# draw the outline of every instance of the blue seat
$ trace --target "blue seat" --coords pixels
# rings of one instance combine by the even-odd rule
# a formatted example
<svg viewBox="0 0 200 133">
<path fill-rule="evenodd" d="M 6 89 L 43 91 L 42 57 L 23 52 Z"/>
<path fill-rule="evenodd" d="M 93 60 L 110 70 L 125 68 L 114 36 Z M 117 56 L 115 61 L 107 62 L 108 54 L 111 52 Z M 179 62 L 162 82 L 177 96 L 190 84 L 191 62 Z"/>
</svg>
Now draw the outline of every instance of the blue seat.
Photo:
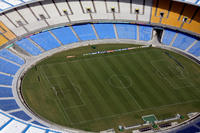
<svg viewBox="0 0 200 133">
<path fill-rule="evenodd" d="M 152 27 L 150 26 L 144 26 L 140 25 L 139 28 L 139 40 L 146 41 L 150 41 L 152 37 Z"/>
<path fill-rule="evenodd" d="M 121 39 L 135 39 L 136 41 L 137 37 L 137 25 L 131 24 L 116 24 L 117 34 L 118 32 L 118 37 Z"/>
<path fill-rule="evenodd" d="M 177 133 L 196 133 L 200 131 L 200 129 L 196 128 L 198 127 L 191 126 L 186 128 L 185 128 L 181 130 L 177 131 Z"/>
<path fill-rule="evenodd" d="M 27 115 L 24 111 L 19 111 L 10 113 L 12 115 L 20 119 L 27 121 L 33 118 L 31 118 L 31 117 Z"/>
<path fill-rule="evenodd" d="M 11 86 L 12 84 L 13 77 L 8 76 L 6 75 L 0 74 L 0 84 L 3 85 L 7 85 Z"/>
<path fill-rule="evenodd" d="M 0 97 L 13 97 L 12 89 L 10 88 L 4 87 L 0 87 Z"/>
<path fill-rule="evenodd" d="M 40 126 L 46 127 L 48 127 L 42 124 L 37 121 L 32 121 L 34 122 L 30 122 L 32 123 Z"/>
<path fill-rule="evenodd" d="M 16 109 L 20 108 L 19 107 L 14 99 L 10 100 L 0 100 L 0 109 L 2 109 L 4 111 L 8 111 Z"/>
<path fill-rule="evenodd" d="M 60 45 L 56 39 L 47 31 L 46 32 L 42 32 L 38 34 L 36 34 L 30 37 L 31 39 L 39 45 L 46 51 L 59 47 Z"/>
<path fill-rule="evenodd" d="M 196 39 L 193 37 L 182 33 L 178 33 L 178 35 L 175 40 L 173 44 L 172 45 L 172 46 L 180 49 L 183 50 L 187 49 Z"/>
<path fill-rule="evenodd" d="M 61 43 L 65 45 L 68 44 L 76 42 L 78 42 L 78 40 L 74 34 L 69 27 L 61 27 L 63 28 L 59 28 L 51 30 L 54 35 L 56 36 L 59 41 L 61 41 Z"/>
<path fill-rule="evenodd" d="M 22 40 L 16 42 L 16 44 L 30 54 L 34 56 L 36 56 L 42 53 L 38 47 L 33 44 L 30 40 L 26 39 L 22 39 Z"/>
<path fill-rule="evenodd" d="M 196 125 L 200 127 L 200 119 L 196 124 Z"/>
<path fill-rule="evenodd" d="M 116 38 L 115 35 L 113 24 L 103 23 L 105 24 L 94 24 L 94 26 L 98 35 L 100 39 L 115 39 Z"/>
<path fill-rule="evenodd" d="M 176 33 L 176 32 L 171 30 L 165 29 L 167 30 L 164 30 L 162 41 L 162 43 L 166 45 L 170 45 Z"/>
<path fill-rule="evenodd" d="M 97 39 L 95 34 L 92 28 L 91 24 L 84 24 L 82 25 L 74 25 L 73 28 L 75 32 L 76 32 L 80 39 L 84 41 L 85 40 L 96 40 Z"/>
<path fill-rule="evenodd" d="M 12 53 L 6 49 L 2 49 L 1 51 L 0 49 L 0 56 L 7 59 L 12 61 L 18 64 L 23 65 L 24 64 L 24 60 L 21 58 Z"/>
<path fill-rule="evenodd" d="M 187 51 L 192 54 L 193 54 L 193 55 L 198 57 L 199 55 L 200 57 L 200 41 L 199 41 Z"/>
<path fill-rule="evenodd" d="M 16 65 L 6 61 L 2 59 L 0 59 L 0 72 L 8 73 L 9 74 L 15 75 L 15 74 L 18 70 L 20 67 Z"/>
</svg>

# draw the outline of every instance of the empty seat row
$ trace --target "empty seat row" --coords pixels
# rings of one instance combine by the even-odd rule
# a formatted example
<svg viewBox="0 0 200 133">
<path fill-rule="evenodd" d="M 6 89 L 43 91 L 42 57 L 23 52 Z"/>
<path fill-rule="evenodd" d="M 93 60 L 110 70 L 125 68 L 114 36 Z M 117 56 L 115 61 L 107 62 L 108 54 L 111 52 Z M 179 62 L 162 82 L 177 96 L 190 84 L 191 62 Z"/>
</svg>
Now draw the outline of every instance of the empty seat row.
<svg viewBox="0 0 200 133">
<path fill-rule="evenodd" d="M 165 29 L 163 33 L 162 39 L 162 43 L 165 45 L 169 45 L 175 47 L 179 49 L 184 50 L 197 57 L 199 57 L 200 55 L 200 41 L 196 38 L 190 35 L 182 33 L 178 33 L 177 31 L 169 30 L 170 29 Z"/>
<path fill-rule="evenodd" d="M 42 53 L 42 48 L 45 52 L 46 51 L 59 47 L 62 45 L 65 45 L 76 42 L 83 41 L 101 39 L 116 39 L 118 34 L 118 39 L 132 39 L 137 40 L 137 38 L 142 41 L 147 41 L 151 40 L 153 28 L 150 26 L 141 25 L 127 24 L 115 24 L 116 26 L 116 31 L 114 24 L 110 23 L 99 23 L 97 24 L 87 24 L 75 25 L 71 27 L 65 26 L 67 27 L 61 27 L 57 28 L 47 31 L 41 32 L 41 33 L 30 36 L 30 38 L 25 38 L 16 42 L 17 45 L 30 54 L 34 56 L 36 56 Z"/>
</svg>

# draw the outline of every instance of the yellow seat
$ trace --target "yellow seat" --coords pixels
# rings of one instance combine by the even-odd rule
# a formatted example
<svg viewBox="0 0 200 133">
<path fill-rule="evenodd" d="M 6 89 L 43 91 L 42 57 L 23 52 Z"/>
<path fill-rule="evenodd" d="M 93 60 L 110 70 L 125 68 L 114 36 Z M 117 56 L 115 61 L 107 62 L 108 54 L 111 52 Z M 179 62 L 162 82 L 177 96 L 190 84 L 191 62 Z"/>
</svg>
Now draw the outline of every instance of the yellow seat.
<svg viewBox="0 0 200 133">
<path fill-rule="evenodd" d="M 151 22 L 154 23 L 160 23 L 161 15 L 161 13 L 163 13 L 163 17 L 166 18 L 168 16 L 168 12 L 170 4 L 170 0 L 154 0 L 153 2 L 152 13 Z"/>
<path fill-rule="evenodd" d="M 162 20 L 162 24 L 168 25 L 176 27 L 179 27 L 180 29 L 182 22 L 183 21 L 179 21 L 179 18 L 184 5 L 183 3 L 175 2 L 173 2 L 171 9 L 169 13 L 169 14 L 168 18 L 163 18 Z"/>
<path fill-rule="evenodd" d="M 0 46 L 1 46 L 7 42 L 9 41 L 4 37 L 1 35 L 0 36 Z"/>
<path fill-rule="evenodd" d="M 16 35 L 10 31 L 8 27 L 6 27 L 0 20 L 0 31 L 7 39 L 11 40 L 16 38 Z"/>
<path fill-rule="evenodd" d="M 187 30 L 200 34 L 200 9 L 195 16 L 191 21 L 191 23 L 184 23 L 183 28 L 183 29 Z"/>
</svg>

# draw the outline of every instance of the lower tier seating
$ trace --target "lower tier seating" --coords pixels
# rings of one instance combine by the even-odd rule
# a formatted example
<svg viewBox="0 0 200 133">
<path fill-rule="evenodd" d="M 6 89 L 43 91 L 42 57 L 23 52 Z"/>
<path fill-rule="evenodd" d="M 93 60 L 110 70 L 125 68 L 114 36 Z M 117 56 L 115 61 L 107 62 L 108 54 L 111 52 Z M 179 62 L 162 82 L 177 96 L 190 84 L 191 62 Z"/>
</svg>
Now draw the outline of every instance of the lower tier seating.
<svg viewBox="0 0 200 133">
<path fill-rule="evenodd" d="M 20 65 L 23 65 L 24 64 L 24 60 L 21 58 L 10 52 L 6 49 L 2 49 L 1 51 L 0 49 L 0 56 L 7 59 L 12 61 Z"/>
</svg>

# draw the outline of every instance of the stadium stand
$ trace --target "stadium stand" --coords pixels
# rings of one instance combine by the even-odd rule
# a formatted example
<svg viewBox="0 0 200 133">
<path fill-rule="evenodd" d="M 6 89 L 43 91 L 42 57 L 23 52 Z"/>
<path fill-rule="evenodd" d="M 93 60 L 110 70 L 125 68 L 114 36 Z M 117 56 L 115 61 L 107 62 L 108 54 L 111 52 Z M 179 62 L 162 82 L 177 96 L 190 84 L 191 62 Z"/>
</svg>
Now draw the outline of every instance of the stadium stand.
<svg viewBox="0 0 200 133">
<path fill-rule="evenodd" d="M 4 37 L 5 36 L 0 35 L 0 46 L 1 46 L 9 41 Z"/>
<path fill-rule="evenodd" d="M 14 99 L 10 99 L 12 100 L 8 99 L 10 100 L 5 99 L 7 100 L 0 100 L 0 109 L 4 111 L 8 111 L 16 109 L 19 109 L 19 107 Z"/>
<path fill-rule="evenodd" d="M 193 5 L 185 5 L 185 4 L 174 1 L 166 0 L 165 1 L 159 0 L 154 0 L 153 2 L 152 11 L 151 22 L 154 23 L 160 23 L 166 25 L 173 26 L 178 28 L 182 28 L 196 33 L 200 33 L 200 26 L 199 28 L 200 22 L 200 11 L 198 7 Z"/>
<path fill-rule="evenodd" d="M 36 34 L 30 37 L 31 39 L 39 45 L 46 51 L 50 50 L 51 49 L 59 47 L 60 45 L 56 39 L 47 31 L 43 32 L 42 32 L 38 34 Z"/>
<path fill-rule="evenodd" d="M 152 0 L 143 0 L 135 1 L 131 0 L 131 4 L 122 0 L 114 1 L 86 1 L 82 0 L 78 1 L 70 1 L 60 0 L 57 2 L 47 2 L 49 1 L 37 2 L 34 0 L 2 0 L 0 3 L 0 12 L 31 2 L 35 2 L 37 3 L 30 4 L 24 7 L 20 7 L 5 13 L 0 16 L 0 46 L 1 46 L 9 41 L 27 33 L 27 32 L 36 30 L 52 25 L 69 22 L 66 14 L 62 10 L 66 10 L 70 20 L 73 21 L 77 21 L 95 19 L 109 20 L 113 19 L 113 14 L 114 14 L 117 19 L 121 19 L 139 21 L 147 23 L 151 22 L 164 24 L 166 26 L 173 26 L 179 28 L 182 26 L 183 29 L 196 33 L 200 33 L 200 11 L 198 7 L 168 0 L 153 0 L 153 7 L 152 5 Z M 13 77 L 18 70 L 25 62 L 24 60 L 6 49 L 2 49 L 0 52 L 0 71 L 2 72 L 0 75 L 0 86 L 10 86 L 8 87 L 0 87 L 0 98 L 9 98 L 13 96 L 11 85 L 12 85 Z M 76 25 L 72 26 L 79 38 L 83 41 L 97 39 L 94 30 L 96 31 L 100 39 L 116 39 L 115 31 L 112 23 L 100 23 L 98 24 L 94 24 L 95 29 L 92 29 L 91 24 L 81 25 Z M 119 39 L 132 39 L 136 40 L 138 36 L 141 41 L 151 41 L 153 28 L 150 26 L 146 26 L 130 24 L 115 24 Z M 49 130 L 38 128 L 30 124 L 26 124 L 6 115 L 0 111 L 0 131 L 5 132 L 16 132 L 17 129 L 20 132 L 51 132 Z M 172 46 L 182 50 L 188 49 L 196 39 L 192 36 L 167 29 L 165 29 L 163 34 L 162 41 L 163 45 L 168 45 L 172 44 Z M 56 48 L 62 45 L 52 36 L 50 32 L 46 31 L 30 37 L 33 41 L 46 51 Z M 69 27 L 61 27 L 63 28 L 52 29 L 50 30 L 61 43 L 65 45 L 79 41 Z M 36 56 L 42 54 L 43 52 L 40 48 L 28 39 L 25 38 L 15 42 L 19 47 L 31 55 Z M 0 100 L 0 109 L 5 111 L 18 109 L 19 108 L 15 100 Z M 200 57 L 200 40 L 187 51 L 197 57 Z M 17 111 L 10 114 L 26 121 L 32 119 L 23 111 Z M 199 131 L 200 130 L 193 126 L 177 132 Z M 200 0 L 179 0 L 184 2 L 188 2 L 200 6 Z M 46 126 L 36 121 L 30 122 L 42 126 Z M 91 15 L 86 11 L 89 6 L 92 12 Z M 134 14 L 136 9 L 140 9 L 138 15 Z M 111 8 L 115 7 L 115 13 L 111 12 Z M 188 20 L 183 23 L 184 16 Z M 12 62 L 19 64 L 19 66 L 12 63 Z M 18 24 L 21 20 L 22 25 Z M 161 18 L 161 13 L 164 16 Z M 137 30 L 138 27 L 139 33 Z"/>
<path fill-rule="evenodd" d="M 129 24 L 116 24 L 116 25 L 118 36 L 120 39 L 132 39 L 137 40 L 137 25 Z"/>
<path fill-rule="evenodd" d="M 165 29 L 163 35 L 162 39 L 162 43 L 166 45 L 170 45 L 175 36 L 176 32 L 171 30 Z"/>
<path fill-rule="evenodd" d="M 200 121 L 195 124 L 200 127 Z"/>
<path fill-rule="evenodd" d="M 73 26 L 73 28 L 79 37 L 80 39 L 84 41 L 85 40 L 95 40 L 96 38 L 95 34 L 90 24 L 86 24 L 82 25 L 77 25 Z"/>
<path fill-rule="evenodd" d="M 175 40 L 172 45 L 172 46 L 180 49 L 183 50 L 187 49 L 196 39 L 193 37 L 182 33 L 178 33 L 178 34 Z"/>
<path fill-rule="evenodd" d="M 31 123 L 41 126 L 46 127 L 46 126 L 42 124 L 37 121 L 35 121 L 31 122 Z"/>
<path fill-rule="evenodd" d="M 0 85 L 6 85 L 11 86 L 12 84 L 13 77 L 1 74 L 0 75 Z"/>
<path fill-rule="evenodd" d="M 0 31 L 7 39 L 11 40 L 16 38 L 16 34 L 15 36 L 14 33 L 13 34 L 9 28 L 8 30 L 8 26 L 7 28 L 3 23 L 3 22 L 0 21 Z"/>
<path fill-rule="evenodd" d="M 19 41 L 18 41 L 15 43 L 23 49 L 30 54 L 34 56 L 36 56 L 42 53 L 38 47 L 34 45 L 31 41 L 25 38 L 26 39 L 23 39 Z"/>
<path fill-rule="evenodd" d="M 105 24 L 94 24 L 94 26 L 100 39 L 112 39 L 116 38 L 115 35 L 113 24 L 107 23 Z"/>
<path fill-rule="evenodd" d="M 199 57 L 200 55 L 200 41 L 198 41 L 195 45 L 188 50 L 188 52 L 192 54 L 197 57 Z"/>
<path fill-rule="evenodd" d="M 56 37 L 60 42 L 61 40 L 61 43 L 65 45 L 68 44 L 73 43 L 78 41 L 78 40 L 74 34 L 69 27 L 63 27 L 61 28 L 57 28 L 50 31 L 56 36 Z"/>
<path fill-rule="evenodd" d="M 31 117 L 27 115 L 24 111 L 19 111 L 10 113 L 12 115 L 16 117 L 25 121 L 27 121 L 31 119 Z"/>
<path fill-rule="evenodd" d="M 188 127 L 183 129 L 179 131 L 176 132 L 178 133 L 195 133 L 200 131 L 200 129 L 194 126 L 190 126 Z"/>
<path fill-rule="evenodd" d="M 156 23 L 160 23 L 161 21 L 161 16 L 162 18 L 166 18 L 168 17 L 170 2 L 169 0 L 164 0 L 166 1 L 160 0 L 154 0 L 153 3 L 152 9 L 152 13 L 151 22 Z M 161 15 L 162 13 L 162 17 Z"/>
<path fill-rule="evenodd" d="M 24 60 L 10 52 L 6 49 L 2 49 L 1 51 L 0 49 L 0 56 L 7 59 L 12 61 L 20 65 L 23 65 L 24 64 Z"/>
<path fill-rule="evenodd" d="M 184 4 L 182 3 L 176 2 L 172 2 L 172 4 L 169 10 L 170 10 L 169 14 L 167 18 L 162 18 L 162 24 L 168 25 L 180 28 L 180 27 L 182 23 L 182 21 L 179 21 L 179 18 L 182 10 L 184 6 Z"/>
<path fill-rule="evenodd" d="M 36 126 L 34 123 L 32 124 L 27 123 L 23 121 L 19 120 L 16 118 L 4 113 L 5 112 L 0 111 L 0 120 L 1 118 L 0 125 L 0 132 L 5 133 L 11 133 L 9 132 L 16 133 L 59 133 L 61 132 L 54 131 L 47 128 L 41 127 Z"/>
<path fill-rule="evenodd" d="M 20 67 L 11 63 L 6 61 L 2 59 L 0 59 L 0 65 L 1 63 L 0 68 L 0 72 L 3 72 L 9 74 L 15 75 L 16 71 L 17 72 Z"/>
<path fill-rule="evenodd" d="M 152 36 L 152 30 L 153 30 L 151 26 L 144 26 L 140 25 L 139 28 L 139 39 L 143 41 L 147 41 L 151 40 Z"/>
<path fill-rule="evenodd" d="M 12 89 L 7 87 L 0 87 L 0 96 L 1 98 L 6 97 L 13 97 Z"/>
<path fill-rule="evenodd" d="M 199 27 L 200 23 L 200 10 L 196 10 L 198 11 L 194 14 L 194 16 L 191 21 L 192 22 L 186 23 L 184 23 L 183 28 L 184 29 L 195 32 L 196 33 L 200 33 L 200 25 Z"/>
</svg>

